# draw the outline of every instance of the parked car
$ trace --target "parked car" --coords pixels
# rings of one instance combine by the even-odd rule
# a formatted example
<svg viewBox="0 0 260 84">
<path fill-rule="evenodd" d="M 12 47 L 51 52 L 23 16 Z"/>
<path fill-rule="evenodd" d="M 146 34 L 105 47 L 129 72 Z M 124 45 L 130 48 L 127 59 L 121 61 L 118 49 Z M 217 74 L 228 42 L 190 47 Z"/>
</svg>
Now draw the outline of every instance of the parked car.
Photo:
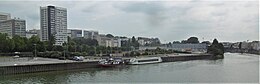
<svg viewBox="0 0 260 84">
<path fill-rule="evenodd" d="M 82 56 L 74 56 L 73 60 L 78 61 L 83 61 L 84 59 L 84 57 Z"/>
</svg>

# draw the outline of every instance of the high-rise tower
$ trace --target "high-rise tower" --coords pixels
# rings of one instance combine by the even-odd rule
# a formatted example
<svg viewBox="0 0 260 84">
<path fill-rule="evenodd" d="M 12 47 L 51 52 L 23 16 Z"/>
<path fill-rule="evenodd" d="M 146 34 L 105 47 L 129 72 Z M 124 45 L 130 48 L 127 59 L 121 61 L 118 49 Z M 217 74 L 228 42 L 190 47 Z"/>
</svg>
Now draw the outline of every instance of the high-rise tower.
<svg viewBox="0 0 260 84">
<path fill-rule="evenodd" d="M 41 41 L 48 41 L 52 39 L 52 38 L 55 39 L 55 45 L 61 45 L 65 42 L 67 42 L 67 12 L 66 8 L 57 7 L 53 6 L 47 6 L 45 7 L 40 7 L 40 19 L 41 35 Z"/>
</svg>

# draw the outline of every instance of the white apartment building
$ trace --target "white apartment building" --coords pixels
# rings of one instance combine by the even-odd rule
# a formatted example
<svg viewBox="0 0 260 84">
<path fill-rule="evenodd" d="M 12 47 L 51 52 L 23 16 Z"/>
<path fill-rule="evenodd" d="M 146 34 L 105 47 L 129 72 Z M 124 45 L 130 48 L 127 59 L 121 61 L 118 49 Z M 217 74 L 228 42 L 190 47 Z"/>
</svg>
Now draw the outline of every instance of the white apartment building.
<svg viewBox="0 0 260 84">
<path fill-rule="evenodd" d="M 2 21 L 0 23 L 0 33 L 8 33 L 6 34 L 10 37 L 14 37 L 12 36 L 17 35 L 22 37 L 26 37 L 26 21 L 18 18 L 19 19 L 13 19 Z"/>
<path fill-rule="evenodd" d="M 41 41 L 48 41 L 52 38 L 50 37 L 53 36 L 55 37 L 55 45 L 61 45 L 65 42 L 67 42 L 67 9 L 65 8 L 53 6 L 47 6 L 45 7 L 40 7 L 40 19 L 41 35 Z"/>
<path fill-rule="evenodd" d="M 116 47 L 121 47 L 121 39 L 113 39 L 113 46 Z"/>
<path fill-rule="evenodd" d="M 8 13 L 6 13 L 0 12 L 0 23 L 1 21 L 10 20 L 11 19 L 11 15 Z"/>
</svg>

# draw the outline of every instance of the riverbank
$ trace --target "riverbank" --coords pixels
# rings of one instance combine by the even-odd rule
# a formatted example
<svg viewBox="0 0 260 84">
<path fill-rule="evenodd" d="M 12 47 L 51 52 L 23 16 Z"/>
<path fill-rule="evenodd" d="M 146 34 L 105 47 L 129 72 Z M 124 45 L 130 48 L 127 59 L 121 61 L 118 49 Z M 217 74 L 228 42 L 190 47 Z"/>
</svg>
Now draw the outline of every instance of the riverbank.
<svg viewBox="0 0 260 84">
<path fill-rule="evenodd" d="M 29 60 L 29 58 L 25 59 L 26 58 L 12 58 L 8 60 L 6 60 L 6 62 L 2 62 L 0 65 L 0 74 L 4 75 L 7 74 L 16 74 L 22 73 L 41 72 L 51 71 L 64 70 L 78 69 L 89 68 L 94 68 L 98 67 L 98 58 L 92 59 L 87 59 L 83 61 L 64 60 L 53 59 L 37 57 L 37 58 Z M 159 56 L 162 58 L 162 62 L 170 62 L 181 61 L 196 60 L 211 59 L 213 56 L 209 54 L 160 54 L 162 55 L 157 55 L 155 56 Z M 128 58 L 123 57 L 123 59 L 130 59 L 134 57 L 126 57 Z M 149 57 L 147 56 L 142 56 L 145 57 Z M 3 61 L 3 59 L 1 60 Z"/>
</svg>

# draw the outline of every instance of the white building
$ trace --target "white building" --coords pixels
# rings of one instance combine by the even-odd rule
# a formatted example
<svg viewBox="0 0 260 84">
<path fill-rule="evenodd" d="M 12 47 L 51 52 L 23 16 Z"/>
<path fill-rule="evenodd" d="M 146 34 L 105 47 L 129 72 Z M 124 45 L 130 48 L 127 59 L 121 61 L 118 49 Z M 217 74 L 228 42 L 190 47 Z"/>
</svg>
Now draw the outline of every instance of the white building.
<svg viewBox="0 0 260 84">
<path fill-rule="evenodd" d="M 26 38 L 30 38 L 35 35 L 36 37 L 37 35 L 40 39 L 40 32 L 41 34 L 40 30 L 36 29 L 32 29 L 34 30 L 30 30 L 26 31 Z"/>
<path fill-rule="evenodd" d="M 113 41 L 114 44 L 112 45 L 115 47 L 121 47 L 121 39 L 113 39 L 114 43 Z"/>
<path fill-rule="evenodd" d="M 0 12 L 0 23 L 1 21 L 10 20 L 11 19 L 11 15 L 8 13 L 6 13 Z"/>
<path fill-rule="evenodd" d="M 138 37 L 137 40 L 140 45 L 140 46 L 144 46 L 151 45 L 149 46 L 153 45 L 157 45 L 160 44 L 160 40 L 157 38 L 150 38 L 142 37 Z"/>
<path fill-rule="evenodd" d="M 19 19 L 13 19 L 7 20 L 0 22 L 0 33 L 8 33 L 6 34 L 10 37 L 13 37 L 14 35 L 18 35 L 22 37 L 26 37 L 26 21 L 18 18 Z"/>
<path fill-rule="evenodd" d="M 44 7 L 40 7 L 40 19 L 41 35 L 41 41 L 48 41 L 52 38 L 50 37 L 53 36 L 55 37 L 55 45 L 61 45 L 65 42 L 67 42 L 67 10 L 68 9 L 59 7 L 53 6 L 48 6 Z"/>
</svg>

